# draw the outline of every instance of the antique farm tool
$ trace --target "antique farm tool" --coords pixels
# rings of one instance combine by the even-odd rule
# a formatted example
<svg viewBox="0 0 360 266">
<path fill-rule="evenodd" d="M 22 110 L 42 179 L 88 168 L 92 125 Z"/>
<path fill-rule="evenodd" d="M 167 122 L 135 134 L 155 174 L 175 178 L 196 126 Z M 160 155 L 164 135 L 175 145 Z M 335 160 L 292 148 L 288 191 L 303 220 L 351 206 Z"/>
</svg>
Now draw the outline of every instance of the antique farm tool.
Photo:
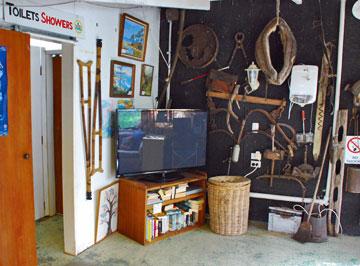
<svg viewBox="0 0 360 266">
<path fill-rule="evenodd" d="M 346 192 L 355 193 L 360 193 L 360 168 L 350 167 L 347 168 L 347 169 Z"/>
<path fill-rule="evenodd" d="M 234 37 L 235 42 L 235 46 L 233 50 L 230 58 L 228 62 L 228 66 L 231 67 L 233 61 L 238 50 L 241 50 L 243 56 L 247 65 L 248 65 L 247 55 L 245 49 L 244 50 L 244 45 L 243 43 L 245 39 L 245 34 L 241 32 L 237 32 Z"/>
<path fill-rule="evenodd" d="M 179 55 L 182 44 L 184 30 L 185 14 L 186 14 L 184 9 L 183 8 L 180 12 L 179 26 L 178 33 L 178 39 L 174 56 L 170 71 L 168 74 L 167 78 L 165 79 L 165 83 L 160 95 L 158 99 L 158 106 L 156 107 L 161 107 L 166 95 L 168 87 L 171 81 L 174 74 L 179 57 Z"/>
<path fill-rule="evenodd" d="M 359 108 L 360 106 L 360 80 L 357 80 L 352 86 L 348 85 L 345 87 L 345 91 L 350 91 L 353 95 L 353 103 L 355 107 Z"/>
<path fill-rule="evenodd" d="M 339 110 L 335 128 L 336 135 L 333 138 L 332 148 L 329 168 L 331 179 L 330 187 L 329 208 L 335 211 L 338 217 L 341 217 L 342 198 L 343 192 L 343 188 L 344 170 L 345 166 L 344 163 L 347 126 L 348 109 Z M 330 235 L 335 236 L 339 234 L 340 227 L 340 223 L 339 219 L 335 219 L 335 223 L 333 223 L 333 212 L 328 212 L 328 231 Z"/>
<path fill-rule="evenodd" d="M 306 145 L 312 143 L 313 143 L 314 139 L 313 140 L 314 136 L 312 132 L 311 131 L 311 130 L 308 132 L 306 132 L 305 127 L 305 120 L 306 122 L 305 112 L 303 109 L 301 112 L 302 124 L 303 133 L 296 134 L 296 140 L 297 144 L 302 144 Z"/>
<path fill-rule="evenodd" d="M 271 125 L 272 146 L 271 150 L 265 150 L 263 157 L 266 159 L 271 160 L 271 169 L 270 176 L 274 176 L 275 172 L 275 162 L 284 160 L 284 156 L 285 152 L 282 150 L 277 150 L 275 146 L 275 134 L 276 132 L 275 125 Z M 270 177 L 270 187 L 272 187 L 273 183 L 273 179 L 274 178 Z"/>
<path fill-rule="evenodd" d="M 211 72 L 207 72 L 203 74 L 201 74 L 199 75 L 194 77 L 187 80 L 185 80 L 180 83 L 181 85 L 185 85 L 194 81 L 200 79 L 207 77 L 210 73 Z M 229 69 L 229 66 L 225 67 L 215 70 L 220 72 L 225 70 L 228 69 Z"/>
<path fill-rule="evenodd" d="M 238 101 L 241 101 L 254 104 L 258 104 L 274 106 L 282 106 L 286 107 L 286 100 L 284 99 L 271 99 L 267 98 L 267 99 L 260 97 L 243 95 L 239 94 L 234 98 Z M 230 99 L 232 94 L 212 91 L 208 91 L 207 94 L 208 97 L 212 97 L 226 100 Z"/>
<path fill-rule="evenodd" d="M 289 75 L 291 71 L 293 65 L 295 61 L 297 50 L 297 44 L 294 36 L 290 28 L 284 19 L 279 16 L 279 4 L 278 2 L 277 12 L 277 16 L 268 23 L 263 30 L 259 36 L 256 42 L 256 49 L 255 51 L 256 61 L 260 68 L 264 73 L 269 84 L 282 85 Z M 278 27 L 284 54 L 283 63 L 283 67 L 279 73 L 274 67 L 273 68 L 271 57 L 269 39 L 271 34 L 275 32 Z"/>
<path fill-rule="evenodd" d="M 206 81 L 206 88 L 211 91 L 223 92 L 228 93 L 232 93 L 235 85 L 238 80 L 238 76 L 236 75 L 232 75 L 225 72 L 220 72 L 222 71 L 212 69 L 210 71 Z"/>
<path fill-rule="evenodd" d="M 325 148 L 319 173 L 317 181 L 312 200 L 306 221 L 302 222 L 297 232 L 293 237 L 296 241 L 303 243 L 311 241 L 312 237 L 312 230 L 313 232 L 312 226 L 310 222 L 310 218 L 311 218 L 315 202 L 319 188 L 322 175 L 324 167 L 328 149 L 330 141 L 331 133 L 331 129 L 330 127 L 326 142 Z"/>
<path fill-rule="evenodd" d="M 179 52 L 179 57 L 182 62 L 187 66 L 193 68 L 203 68 L 209 65 L 215 60 L 218 53 L 219 47 L 219 42 L 217 37 L 214 31 L 209 27 L 205 25 L 201 24 L 196 24 L 190 26 L 184 30 L 183 35 L 181 41 L 181 46 Z"/>
<path fill-rule="evenodd" d="M 101 58 L 102 40 L 97 38 L 96 49 L 97 47 L 96 57 L 97 55 L 96 64 L 96 78 L 95 87 L 94 104 L 93 113 L 92 136 L 92 164 L 91 162 L 92 175 L 98 172 L 101 173 L 103 172 L 102 163 L 102 118 L 101 95 Z M 98 166 L 96 169 L 95 162 L 95 149 L 96 137 L 98 137 Z M 91 200 L 91 191 L 89 196 Z M 99 118 L 97 122 L 97 114 Z"/>
<path fill-rule="evenodd" d="M 331 76 L 331 60 L 332 50 L 333 44 L 329 42 L 329 43 L 325 44 L 325 49 L 324 54 L 322 58 L 322 63 L 320 76 L 318 93 L 317 100 L 316 116 L 315 123 L 314 139 L 313 150 L 313 157 L 316 162 L 318 160 L 321 148 L 322 137 L 322 133 L 324 121 L 325 114 L 326 100 L 327 91 L 329 86 L 329 80 Z"/>
<path fill-rule="evenodd" d="M 92 173 L 91 166 L 91 148 L 90 144 L 91 140 L 91 104 L 92 106 L 91 99 L 91 69 L 92 61 L 84 62 L 78 59 L 77 61 L 79 68 L 80 89 L 81 105 L 81 112 L 82 120 L 83 136 L 85 149 L 86 167 L 86 182 L 87 200 L 90 192 L 90 200 L 91 198 L 91 171 Z M 84 86 L 83 69 L 85 66 L 87 69 L 87 83 L 88 89 L 87 96 L 87 100 L 85 100 L 84 91 Z M 87 119 L 87 127 L 86 124 L 85 109 L 85 105 L 87 105 L 88 112 Z"/>
</svg>

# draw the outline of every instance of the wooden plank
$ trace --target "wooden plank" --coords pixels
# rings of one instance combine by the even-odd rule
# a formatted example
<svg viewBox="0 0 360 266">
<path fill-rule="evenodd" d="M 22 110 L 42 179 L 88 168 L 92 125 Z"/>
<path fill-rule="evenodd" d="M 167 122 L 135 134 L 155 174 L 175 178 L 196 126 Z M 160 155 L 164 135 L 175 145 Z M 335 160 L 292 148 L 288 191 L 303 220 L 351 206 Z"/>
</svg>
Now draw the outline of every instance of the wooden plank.
<svg viewBox="0 0 360 266">
<path fill-rule="evenodd" d="M 149 6 L 167 8 L 179 8 L 184 9 L 205 10 L 210 10 L 210 0 L 165 0 L 167 1 L 161 0 L 142 0 L 141 3 L 142 6 Z M 139 5 L 139 1 L 137 0 L 86 0 L 86 2 L 93 3 L 97 3 L 116 7 L 120 7 L 122 5 L 128 5 L 126 4 L 135 5 Z"/>
<path fill-rule="evenodd" d="M 146 191 L 136 186 L 131 183 L 127 182 L 126 183 L 124 179 L 120 179 L 119 186 L 119 205 L 118 212 L 119 210 L 118 223 L 118 230 L 119 232 L 140 243 L 143 244 L 145 243 L 145 221 L 146 211 L 145 209 Z"/>
<path fill-rule="evenodd" d="M 286 106 L 286 100 L 282 99 L 273 99 L 251 96 L 237 95 L 235 100 L 243 101 L 248 103 L 257 104 L 269 105 L 276 106 L 282 106 L 280 105 Z M 231 94 L 227 93 L 217 92 L 208 91 L 206 96 L 221 99 L 228 100 L 231 98 Z"/>
<path fill-rule="evenodd" d="M 0 178 L 0 226 L 1 230 L 0 237 L 0 265 L 37 265 L 34 214 L 34 193 L 32 168 L 31 105 L 30 80 L 30 36 L 19 32 L 4 30 L 0 30 L 0 45 L 7 48 L 8 103 L 9 133 L 7 137 L 0 137 L 0 167 L 1 171 Z"/>
<path fill-rule="evenodd" d="M 169 231 L 165 234 L 160 235 L 154 239 L 150 241 L 145 240 L 145 245 L 153 244 L 154 243 L 167 238 L 170 237 L 183 233 L 187 232 L 200 227 L 201 225 L 199 223 L 194 225 L 186 227 L 182 229 L 174 231 Z"/>
<path fill-rule="evenodd" d="M 62 95 L 61 91 L 62 89 L 61 85 L 62 73 L 62 57 L 58 55 L 53 58 L 53 103 L 54 131 L 54 155 L 55 177 L 56 213 L 63 214 L 63 208 L 62 171 L 62 112 L 61 101 Z"/>
<path fill-rule="evenodd" d="M 333 148 L 335 148 L 330 159 L 330 163 L 331 167 L 329 169 L 331 172 L 330 197 L 329 195 L 329 209 L 333 210 L 337 213 L 338 217 L 341 217 L 342 198 L 343 192 L 343 185 L 345 165 L 345 147 L 346 143 L 348 110 L 344 109 L 345 110 L 339 110 L 338 115 L 336 126 L 336 134 L 333 138 Z M 330 235 L 334 236 L 338 236 L 340 229 L 340 225 L 339 221 L 332 212 L 328 212 L 328 231 Z M 339 140 L 339 133 L 341 127 L 342 129 L 342 139 Z M 332 220 L 335 219 L 335 222 Z"/>
</svg>

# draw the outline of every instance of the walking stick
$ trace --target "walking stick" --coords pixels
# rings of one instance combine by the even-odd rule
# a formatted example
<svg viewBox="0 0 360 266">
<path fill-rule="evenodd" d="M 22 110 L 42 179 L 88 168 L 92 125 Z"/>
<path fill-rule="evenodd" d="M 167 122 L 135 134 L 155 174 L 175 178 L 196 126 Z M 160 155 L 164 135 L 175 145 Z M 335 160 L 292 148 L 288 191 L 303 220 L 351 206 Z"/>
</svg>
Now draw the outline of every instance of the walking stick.
<svg viewBox="0 0 360 266">
<path fill-rule="evenodd" d="M 91 171 L 92 173 L 91 164 L 91 149 L 90 145 L 91 133 L 91 69 L 92 61 L 84 62 L 78 59 L 77 61 L 79 68 L 80 84 L 81 110 L 82 120 L 83 136 L 85 149 L 86 163 L 86 198 L 91 200 Z M 84 97 L 83 74 L 83 69 L 85 66 L 87 69 L 87 74 L 88 80 L 87 84 L 88 88 L 88 98 L 86 101 Z M 88 117 L 87 130 L 86 128 L 85 107 L 86 103 L 88 107 Z"/>
<path fill-rule="evenodd" d="M 102 118 L 101 95 L 101 58 L 102 40 L 98 38 L 96 44 L 97 48 L 96 75 L 95 91 L 94 100 L 93 116 L 92 135 L 92 150 L 93 154 L 92 158 L 91 167 L 92 170 L 91 175 L 93 175 L 98 172 L 101 173 L 103 172 L 102 163 Z M 95 168 L 95 150 L 96 136 L 99 136 L 98 143 L 98 168 Z M 98 130 L 96 132 L 97 117 L 97 113 L 99 115 Z"/>
</svg>

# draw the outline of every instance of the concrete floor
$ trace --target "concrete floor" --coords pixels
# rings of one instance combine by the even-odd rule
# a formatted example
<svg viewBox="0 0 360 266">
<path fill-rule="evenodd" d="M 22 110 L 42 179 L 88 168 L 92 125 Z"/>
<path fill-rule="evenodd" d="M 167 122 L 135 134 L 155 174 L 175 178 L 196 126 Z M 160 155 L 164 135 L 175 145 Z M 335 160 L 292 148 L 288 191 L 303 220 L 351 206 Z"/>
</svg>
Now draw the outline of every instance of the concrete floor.
<svg viewBox="0 0 360 266">
<path fill-rule="evenodd" d="M 56 216 L 37 223 L 37 249 L 39 265 L 98 266 L 125 265 L 184 265 L 188 266 L 195 265 L 360 265 L 360 237 L 342 236 L 338 238 L 330 238 L 328 242 L 320 244 L 309 243 L 301 244 L 296 242 L 286 235 L 266 231 L 264 224 L 252 223 L 247 234 L 242 236 L 228 237 L 215 234 L 210 231 L 208 226 L 161 241 L 145 247 L 117 233 L 113 234 L 103 241 L 85 251 L 76 257 L 63 254 L 63 225 L 61 216 Z"/>
</svg>

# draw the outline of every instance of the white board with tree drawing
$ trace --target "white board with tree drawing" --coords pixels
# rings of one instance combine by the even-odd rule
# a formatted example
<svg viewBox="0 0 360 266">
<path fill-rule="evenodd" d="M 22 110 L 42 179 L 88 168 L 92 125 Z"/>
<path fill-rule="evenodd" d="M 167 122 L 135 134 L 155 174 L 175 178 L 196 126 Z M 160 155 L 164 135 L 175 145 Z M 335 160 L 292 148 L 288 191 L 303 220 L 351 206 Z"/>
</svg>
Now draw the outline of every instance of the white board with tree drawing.
<svg viewBox="0 0 360 266">
<path fill-rule="evenodd" d="M 98 198 L 97 219 L 96 223 L 95 242 L 96 243 L 104 239 L 113 232 L 117 230 L 118 196 L 119 187 L 119 183 L 115 182 L 103 188 L 99 191 Z"/>
</svg>

